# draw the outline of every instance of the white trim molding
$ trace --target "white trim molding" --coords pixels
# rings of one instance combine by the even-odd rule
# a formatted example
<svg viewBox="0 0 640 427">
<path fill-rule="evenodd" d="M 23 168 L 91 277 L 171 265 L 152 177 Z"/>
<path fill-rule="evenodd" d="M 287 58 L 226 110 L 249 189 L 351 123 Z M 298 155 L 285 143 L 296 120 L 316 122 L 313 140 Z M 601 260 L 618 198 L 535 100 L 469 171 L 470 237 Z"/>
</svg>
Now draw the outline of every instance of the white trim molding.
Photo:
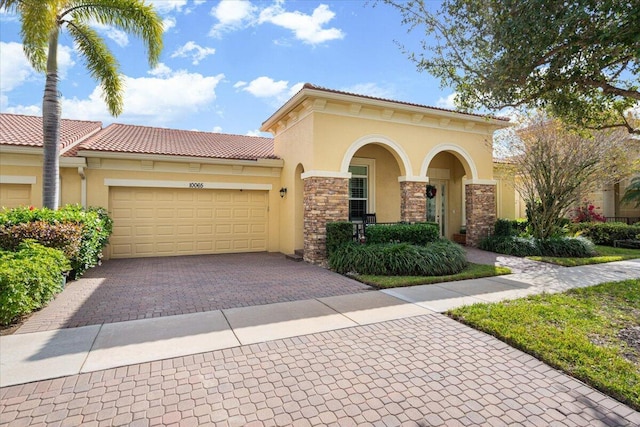
<svg viewBox="0 0 640 427">
<path fill-rule="evenodd" d="M 180 188 L 203 189 L 247 190 L 260 190 L 269 191 L 273 189 L 273 185 L 269 184 L 237 183 L 217 182 L 201 182 L 179 181 L 147 180 L 123 179 L 114 179 L 104 178 L 104 185 L 111 187 L 134 187 L 157 188 Z"/>
<path fill-rule="evenodd" d="M 351 175 L 347 167 L 347 172 L 328 171 L 316 170 L 312 170 L 301 174 L 301 179 L 305 179 L 317 177 L 318 178 L 343 178 L 350 179 Z"/>
<path fill-rule="evenodd" d="M 480 179 L 476 178 L 474 179 L 464 179 L 463 182 L 466 186 L 468 184 L 489 185 L 497 185 L 498 181 L 497 180 L 489 179 Z"/>
<path fill-rule="evenodd" d="M 406 176 L 412 176 L 413 174 L 411 163 L 408 156 L 404 150 L 399 144 L 385 136 L 384 135 L 372 134 L 360 138 L 351 144 L 351 145 L 347 150 L 343 158 L 340 170 L 344 173 L 348 172 L 348 168 L 352 159 L 357 151 L 364 146 L 370 144 L 375 144 L 382 145 L 388 148 L 400 158 Z"/>
<path fill-rule="evenodd" d="M 398 178 L 398 182 L 415 182 L 428 183 L 429 181 L 429 177 L 425 176 L 399 176 Z"/>
<path fill-rule="evenodd" d="M 455 144 L 443 143 L 432 148 L 426 156 L 422 164 L 420 172 L 420 176 L 427 176 L 428 169 L 429 165 L 435 156 L 441 152 L 453 152 L 458 154 L 465 160 L 467 164 L 463 166 L 467 172 L 470 172 L 472 179 L 478 179 L 478 174 L 476 166 L 471 156 L 461 147 Z M 466 170 L 468 166 L 469 171 Z"/>
<path fill-rule="evenodd" d="M 36 184 L 36 176 L 24 176 L 4 175 L 0 175 L 0 184 Z"/>
</svg>

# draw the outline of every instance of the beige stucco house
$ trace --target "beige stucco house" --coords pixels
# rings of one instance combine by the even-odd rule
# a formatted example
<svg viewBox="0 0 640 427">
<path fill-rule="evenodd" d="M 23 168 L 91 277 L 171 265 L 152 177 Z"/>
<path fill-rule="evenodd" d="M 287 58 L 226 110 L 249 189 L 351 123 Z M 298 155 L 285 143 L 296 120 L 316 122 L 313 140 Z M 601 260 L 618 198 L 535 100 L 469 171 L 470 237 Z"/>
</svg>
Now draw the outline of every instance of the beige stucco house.
<svg viewBox="0 0 640 427">
<path fill-rule="evenodd" d="M 440 223 L 442 236 L 449 237 L 466 225 L 468 244 L 473 244 L 493 226 L 498 209 L 499 181 L 495 179 L 492 152 L 492 132 L 509 125 L 506 119 L 471 114 L 325 89 L 308 84 L 263 123 L 261 130 L 273 134 L 273 138 L 253 137 L 114 124 L 103 129 L 101 123 L 70 120 L 62 121 L 61 202 L 106 207 L 114 218 L 114 230 L 106 256 L 115 258 L 258 251 L 290 253 L 303 249 L 305 260 L 317 263 L 325 259 L 325 226 L 328 221 L 361 221 L 363 215 L 375 213 L 378 222 L 417 221 L 431 220 Z M 41 123 L 37 117 L 0 114 L 0 205 L 41 205 Z"/>
</svg>

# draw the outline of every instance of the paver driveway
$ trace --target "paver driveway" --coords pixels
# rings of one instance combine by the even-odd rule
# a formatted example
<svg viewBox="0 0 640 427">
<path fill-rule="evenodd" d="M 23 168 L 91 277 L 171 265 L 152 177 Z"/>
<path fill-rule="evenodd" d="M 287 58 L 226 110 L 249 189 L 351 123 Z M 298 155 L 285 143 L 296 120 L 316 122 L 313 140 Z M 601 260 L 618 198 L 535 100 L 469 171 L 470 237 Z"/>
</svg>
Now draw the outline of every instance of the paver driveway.
<svg viewBox="0 0 640 427">
<path fill-rule="evenodd" d="M 487 335 L 467 327 L 441 314 L 431 314 L 215 351 L 9 387 L 0 389 L 0 423 L 9 427 L 33 425 L 140 426 L 168 425 L 173 426 L 298 426 L 321 425 L 357 426 L 449 426 L 472 425 L 495 426 L 640 426 L 640 414 L 614 400 Z"/>
<path fill-rule="evenodd" d="M 288 260 L 281 254 L 267 253 L 248 253 L 244 254 L 233 254 L 109 260 L 101 266 L 89 270 L 80 280 L 70 283 L 64 291 L 43 310 L 33 315 L 16 333 L 24 333 L 182 314 L 349 294 L 371 290 L 368 286 L 314 265 Z"/>
</svg>

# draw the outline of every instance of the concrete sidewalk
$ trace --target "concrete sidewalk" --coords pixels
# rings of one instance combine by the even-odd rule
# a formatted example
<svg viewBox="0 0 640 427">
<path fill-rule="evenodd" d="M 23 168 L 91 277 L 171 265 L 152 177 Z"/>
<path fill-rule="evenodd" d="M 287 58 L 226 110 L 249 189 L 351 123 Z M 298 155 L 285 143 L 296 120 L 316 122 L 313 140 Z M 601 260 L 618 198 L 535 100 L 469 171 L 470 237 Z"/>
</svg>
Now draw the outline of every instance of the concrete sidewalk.
<svg viewBox="0 0 640 427">
<path fill-rule="evenodd" d="M 0 337 L 0 387 L 7 386 L 124 366 L 322 332 L 440 312 L 464 305 L 511 299 L 544 292 L 560 292 L 571 288 L 590 286 L 600 283 L 640 277 L 640 259 L 606 264 L 560 269 L 552 271 L 524 273 L 431 285 L 427 285 L 256 306 L 227 309 L 150 319 L 146 319 Z"/>
</svg>

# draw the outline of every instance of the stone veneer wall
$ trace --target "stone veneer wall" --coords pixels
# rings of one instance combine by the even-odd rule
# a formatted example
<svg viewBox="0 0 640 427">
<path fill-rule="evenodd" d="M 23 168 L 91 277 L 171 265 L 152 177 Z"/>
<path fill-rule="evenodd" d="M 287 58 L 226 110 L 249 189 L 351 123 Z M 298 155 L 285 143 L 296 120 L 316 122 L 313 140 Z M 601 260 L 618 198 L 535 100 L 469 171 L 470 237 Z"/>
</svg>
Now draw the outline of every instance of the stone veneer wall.
<svg viewBox="0 0 640 427">
<path fill-rule="evenodd" d="M 400 183 L 401 197 L 401 221 L 412 222 L 422 222 L 426 220 L 426 188 L 427 184 L 423 182 L 415 182 L 405 181 Z"/>
<path fill-rule="evenodd" d="M 466 201 L 466 244 L 470 246 L 476 246 L 482 238 L 488 236 L 493 230 L 497 216 L 496 215 L 496 185 L 472 184 L 467 184 L 465 189 Z"/>
<path fill-rule="evenodd" d="M 326 259 L 326 222 L 348 221 L 348 208 L 349 202 L 348 198 L 349 180 L 344 178 L 311 177 L 304 180 L 304 261 L 316 264 L 322 264 Z"/>
</svg>

